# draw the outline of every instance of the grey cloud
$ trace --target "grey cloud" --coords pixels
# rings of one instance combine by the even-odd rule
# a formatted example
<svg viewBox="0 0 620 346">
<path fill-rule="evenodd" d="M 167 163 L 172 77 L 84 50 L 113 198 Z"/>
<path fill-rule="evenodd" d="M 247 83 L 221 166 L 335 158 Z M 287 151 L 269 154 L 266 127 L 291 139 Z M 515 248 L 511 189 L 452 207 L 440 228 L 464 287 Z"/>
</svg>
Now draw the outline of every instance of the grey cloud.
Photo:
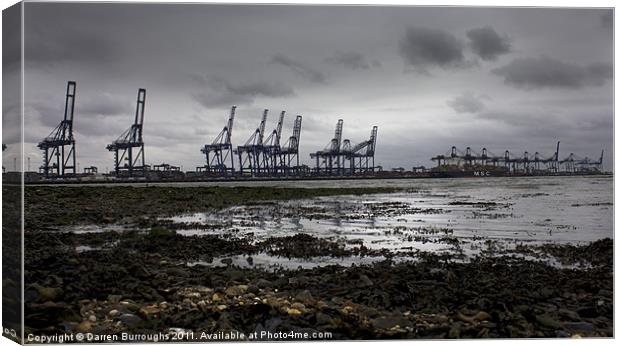
<svg viewBox="0 0 620 346">
<path fill-rule="evenodd" d="M 81 136 L 86 136 L 89 138 L 96 137 L 105 138 L 105 141 L 110 143 L 118 137 L 125 129 L 129 127 L 131 123 L 131 119 L 128 118 L 122 121 L 108 122 L 104 121 L 103 117 L 99 116 L 84 117 L 76 118 L 75 123 L 75 130 L 79 141 Z"/>
<path fill-rule="evenodd" d="M 460 66 L 464 63 L 463 44 L 453 35 L 443 30 L 419 27 L 409 27 L 400 42 L 399 48 L 400 54 L 404 60 L 415 68 L 426 70 L 427 67 L 432 67 L 437 66 L 443 68 L 447 68 Z"/>
<path fill-rule="evenodd" d="M 583 66 L 567 63 L 546 57 L 538 58 L 524 58 L 516 59 L 504 67 L 493 69 L 492 72 L 503 77 L 505 83 L 511 85 L 524 89 L 553 88 L 561 88 L 578 89 L 587 86 L 600 86 L 605 84 L 607 80 L 612 78 L 613 67 L 611 64 L 599 63 Z"/>
<path fill-rule="evenodd" d="M 257 96 L 259 95 L 273 97 L 281 97 L 294 95 L 293 89 L 289 87 L 279 83 L 255 82 L 255 83 L 233 86 L 227 86 L 227 90 L 234 94 L 241 95 L 246 95 Z"/>
<path fill-rule="evenodd" d="M 115 59 L 119 56 L 119 48 L 110 40 L 94 36 L 81 33 L 72 33 L 62 37 L 51 39 L 47 33 L 43 34 L 37 30 L 29 33 L 28 38 L 25 42 L 24 52 L 27 63 L 42 63 L 49 64 L 63 62 L 98 62 L 111 61 Z"/>
<path fill-rule="evenodd" d="M 21 59 L 21 24 L 20 26 L 21 18 L 21 4 L 17 4 L 8 8 L 3 11 L 2 38 L 2 44 L 3 48 L 2 57 L 3 68 L 6 70 L 8 66 L 19 63 Z"/>
<path fill-rule="evenodd" d="M 323 73 L 311 67 L 306 64 L 292 59 L 282 54 L 276 54 L 271 58 L 271 63 L 281 65 L 287 67 L 299 75 L 313 82 L 318 83 L 326 83 L 326 78 Z"/>
<path fill-rule="evenodd" d="M 351 51 L 349 52 L 337 52 L 334 56 L 326 58 L 325 62 L 346 67 L 354 70 L 363 69 L 370 69 L 372 63 L 373 68 L 381 65 L 377 60 L 373 60 L 370 64 L 363 55 L 357 52 Z"/>
<path fill-rule="evenodd" d="M 194 94 L 193 97 L 197 102 L 206 107 L 226 107 L 232 105 L 250 104 L 253 100 L 253 98 L 246 96 L 235 95 L 229 94 L 207 93 L 202 93 L 198 94 Z"/>
<path fill-rule="evenodd" d="M 486 97 L 477 95 L 471 92 L 466 92 L 459 96 L 458 96 L 451 100 L 446 103 L 458 113 L 477 113 L 485 109 L 485 105 L 483 99 Z"/>
<path fill-rule="evenodd" d="M 91 98 L 81 102 L 79 101 L 76 102 L 75 111 L 77 116 L 84 115 L 103 115 L 105 116 L 110 115 L 131 114 L 134 108 L 133 104 L 127 102 L 126 98 L 116 97 L 107 93 L 99 94 L 96 98 Z"/>
<path fill-rule="evenodd" d="M 33 119 L 38 118 L 43 126 L 49 127 L 49 132 L 56 126 L 60 123 L 64 115 L 60 108 L 51 107 L 44 102 L 31 102 L 25 105 L 24 109 L 24 113 L 26 116 L 31 115 Z"/>
<path fill-rule="evenodd" d="M 233 83 L 220 77 L 214 76 L 206 78 L 202 76 L 191 76 L 192 80 L 209 87 L 208 91 L 204 93 L 195 94 L 194 99 L 204 106 L 229 106 L 235 104 L 252 104 L 255 98 L 260 96 L 271 97 L 285 97 L 295 95 L 294 90 L 290 87 L 278 82 L 268 82 L 262 81 L 247 83 Z"/>
<path fill-rule="evenodd" d="M 467 31 L 467 36 L 470 41 L 469 45 L 474 53 L 484 60 L 491 61 L 496 60 L 498 56 L 510 52 L 511 48 L 511 44 L 508 38 L 500 36 L 493 28 L 489 26 L 474 29 Z"/>
</svg>

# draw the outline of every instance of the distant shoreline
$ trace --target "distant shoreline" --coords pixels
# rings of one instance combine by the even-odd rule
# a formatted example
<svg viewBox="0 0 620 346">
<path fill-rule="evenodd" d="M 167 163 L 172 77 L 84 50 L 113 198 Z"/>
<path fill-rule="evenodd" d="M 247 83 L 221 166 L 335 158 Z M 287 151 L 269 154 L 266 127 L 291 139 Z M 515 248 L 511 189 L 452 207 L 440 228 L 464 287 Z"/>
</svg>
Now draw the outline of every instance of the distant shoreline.
<svg viewBox="0 0 620 346">
<path fill-rule="evenodd" d="M 480 176 L 432 176 L 427 174 L 413 175 L 361 176 L 314 176 L 292 177 L 237 177 L 221 178 L 219 177 L 195 179 L 190 178 L 182 179 L 149 179 L 139 178 L 88 180 L 57 180 L 50 180 L 31 182 L 24 182 L 24 185 L 32 186 L 67 185 L 85 185 L 126 184 L 156 184 L 179 183 L 222 183 L 245 182 L 254 182 L 319 181 L 337 181 L 341 180 L 345 181 L 356 180 L 388 180 L 411 179 L 439 179 L 462 178 L 498 178 L 529 177 L 555 177 L 598 176 L 613 176 L 612 172 L 603 172 L 594 174 L 572 174 L 564 173 L 544 175 L 513 175 L 491 176 L 484 177 Z M 16 184 L 16 183 L 8 181 L 3 181 L 3 184 Z"/>
</svg>

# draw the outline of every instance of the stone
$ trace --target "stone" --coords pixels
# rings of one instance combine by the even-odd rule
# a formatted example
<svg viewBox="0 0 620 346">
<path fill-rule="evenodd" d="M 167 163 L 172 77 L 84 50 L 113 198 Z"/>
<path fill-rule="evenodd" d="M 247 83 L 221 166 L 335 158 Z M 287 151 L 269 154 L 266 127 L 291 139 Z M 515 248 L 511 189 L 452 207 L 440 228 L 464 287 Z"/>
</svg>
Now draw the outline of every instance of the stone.
<svg viewBox="0 0 620 346">
<path fill-rule="evenodd" d="M 544 298 L 548 298 L 554 295 L 554 290 L 551 288 L 547 287 L 543 287 L 540 291 L 540 295 Z"/>
<path fill-rule="evenodd" d="M 456 339 L 460 338 L 461 332 L 461 324 L 459 323 L 455 323 L 451 328 L 448 333 L 448 338 L 455 339 Z"/>
<path fill-rule="evenodd" d="M 474 316 L 469 316 L 465 315 L 460 312 L 457 314 L 457 318 L 462 321 L 472 324 L 474 324 L 481 321 L 487 320 L 491 317 L 490 316 L 489 314 L 483 311 L 480 311 L 473 315 Z"/>
<path fill-rule="evenodd" d="M 287 313 L 290 315 L 294 316 L 296 315 L 300 315 L 303 313 L 300 310 L 292 308 L 288 308 L 290 309 L 287 309 Z"/>
<path fill-rule="evenodd" d="M 585 308 L 581 308 L 576 312 L 580 315 L 579 316 L 586 318 L 593 318 L 598 316 L 598 313 L 595 308 L 589 307 L 583 307 Z"/>
<path fill-rule="evenodd" d="M 108 315 L 111 317 L 115 317 L 119 315 L 121 313 L 117 310 L 115 309 L 108 311 Z"/>
<path fill-rule="evenodd" d="M 96 322 L 97 320 L 96 316 L 94 315 L 90 315 L 88 319 L 90 322 Z"/>
<path fill-rule="evenodd" d="M 361 276 L 360 274 L 359 280 L 362 287 L 366 287 L 374 285 L 373 281 L 369 279 L 367 275 L 362 274 Z"/>
<path fill-rule="evenodd" d="M 268 288 L 272 287 L 272 283 L 270 281 L 261 278 L 256 281 L 256 285 L 260 288 Z"/>
<path fill-rule="evenodd" d="M 565 309 L 559 309 L 558 314 L 559 312 L 560 316 L 571 321 L 579 321 L 580 319 L 579 314 L 576 312 L 571 310 Z"/>
<path fill-rule="evenodd" d="M 383 317 L 376 318 L 372 320 L 371 319 L 371 324 L 374 328 L 379 329 L 388 330 L 398 325 L 402 327 L 403 326 L 408 323 L 403 319 L 403 318 L 395 316 L 381 316 Z"/>
<path fill-rule="evenodd" d="M 307 290 L 302 290 L 304 291 L 300 291 L 295 297 L 295 301 L 296 300 L 306 305 L 311 305 L 314 301 L 314 299 L 311 293 Z"/>
<path fill-rule="evenodd" d="M 315 316 L 316 318 L 317 324 L 320 325 L 330 324 L 332 320 L 330 316 L 326 314 L 319 312 L 317 312 Z"/>
<path fill-rule="evenodd" d="M 139 310 L 139 306 L 136 304 L 132 302 L 127 301 L 124 301 L 120 302 L 120 304 L 130 311 L 135 312 Z"/>
<path fill-rule="evenodd" d="M 307 308 L 304 306 L 305 305 L 298 302 L 291 304 L 291 308 L 301 311 L 303 311 Z"/>
<path fill-rule="evenodd" d="M 231 297 L 243 295 L 247 290 L 248 286 L 246 285 L 235 285 L 237 286 L 232 286 L 227 288 L 225 291 L 225 293 L 226 295 Z"/>
<path fill-rule="evenodd" d="M 129 327 L 134 327 L 140 324 L 143 320 L 139 317 L 133 314 L 122 314 L 119 318 L 119 320 Z"/>
<path fill-rule="evenodd" d="M 122 296 L 120 295 L 108 295 L 108 296 L 107 300 L 112 303 L 119 303 L 122 298 Z"/>
<path fill-rule="evenodd" d="M 150 306 L 145 306 L 139 309 L 138 314 L 147 319 L 155 318 L 158 317 L 159 313 L 161 312 L 160 308 L 156 305 L 148 305 Z"/>
<path fill-rule="evenodd" d="M 216 308 L 218 311 L 222 311 L 227 309 L 227 306 L 222 304 L 221 305 L 217 305 Z"/>
<path fill-rule="evenodd" d="M 592 332 L 596 329 L 594 327 L 591 323 L 585 322 L 567 322 L 563 325 L 566 330 L 567 330 L 574 333 L 579 331 L 584 332 Z"/>
<path fill-rule="evenodd" d="M 60 288 L 50 287 L 38 287 L 37 290 L 39 295 L 39 299 L 42 301 L 55 301 L 59 299 L 62 295 L 64 291 Z"/>
<path fill-rule="evenodd" d="M 562 324 L 547 314 L 536 315 L 536 321 L 543 326 L 549 328 L 556 329 L 560 329 L 562 326 Z"/>
<path fill-rule="evenodd" d="M 218 293 L 214 293 L 211 299 L 214 302 L 218 302 L 222 300 L 222 298 L 220 294 Z"/>
<path fill-rule="evenodd" d="M 76 328 L 76 331 L 83 333 L 91 332 L 92 326 L 91 322 L 87 321 L 82 321 L 84 322 L 79 323 Z"/>
</svg>

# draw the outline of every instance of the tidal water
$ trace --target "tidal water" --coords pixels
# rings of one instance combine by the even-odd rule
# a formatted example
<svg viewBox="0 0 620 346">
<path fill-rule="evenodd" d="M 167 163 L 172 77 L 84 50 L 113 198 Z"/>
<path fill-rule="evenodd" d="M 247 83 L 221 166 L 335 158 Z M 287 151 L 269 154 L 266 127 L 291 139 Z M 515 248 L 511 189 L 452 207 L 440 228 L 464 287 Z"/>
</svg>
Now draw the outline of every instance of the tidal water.
<svg viewBox="0 0 620 346">
<path fill-rule="evenodd" d="M 296 187 L 350 187 L 387 186 L 405 188 L 403 192 L 355 196 L 334 196 L 292 201 L 264 203 L 254 205 L 233 207 L 219 211 L 179 215 L 168 219 L 176 223 L 184 223 L 188 226 L 177 232 L 188 235 L 215 234 L 228 237 L 252 237 L 257 242 L 272 237 L 280 237 L 303 233 L 344 243 L 352 247 L 361 245 L 373 249 L 388 249 L 395 253 L 415 250 L 453 253 L 456 249 L 468 257 L 484 251 L 496 251 L 512 249 L 519 244 L 561 243 L 582 244 L 604 238 L 613 238 L 613 177 L 585 177 L 534 177 L 512 178 L 446 179 L 378 180 L 236 183 L 249 186 L 262 185 Z M 265 256 L 258 255 L 258 262 L 278 261 Z M 243 259 L 232 259 L 236 262 L 243 263 Z"/>
<path fill-rule="evenodd" d="M 388 250 L 394 254 L 427 251 L 438 253 L 458 253 L 465 257 L 514 249 L 518 244 L 531 245 L 554 243 L 578 245 L 605 238 L 613 238 L 613 176 L 577 176 L 573 177 L 534 177 L 443 179 L 341 180 L 208 183 L 177 183 L 170 186 L 207 186 L 212 185 L 302 187 L 395 187 L 404 189 L 396 193 L 321 197 L 301 200 L 263 202 L 220 210 L 178 215 L 161 219 L 176 223 L 177 233 L 185 235 L 199 235 L 213 234 L 223 237 L 247 237 L 258 243 L 272 237 L 284 237 L 302 233 L 340 243 L 350 248 L 363 246 L 375 250 Z M 327 256 L 307 259 L 295 258 L 282 258 L 260 253 L 253 256 L 251 265 L 243 255 L 226 259 L 240 266 L 305 268 L 320 265 L 340 264 L 347 265 L 368 263 L 382 259 L 381 255 L 371 258 L 358 257 L 336 258 Z M 120 231 L 124 226 L 113 225 L 102 228 L 93 225 L 74 228 L 73 232 Z M 211 263 L 190 263 L 190 265 L 223 265 L 218 258 Z"/>
</svg>

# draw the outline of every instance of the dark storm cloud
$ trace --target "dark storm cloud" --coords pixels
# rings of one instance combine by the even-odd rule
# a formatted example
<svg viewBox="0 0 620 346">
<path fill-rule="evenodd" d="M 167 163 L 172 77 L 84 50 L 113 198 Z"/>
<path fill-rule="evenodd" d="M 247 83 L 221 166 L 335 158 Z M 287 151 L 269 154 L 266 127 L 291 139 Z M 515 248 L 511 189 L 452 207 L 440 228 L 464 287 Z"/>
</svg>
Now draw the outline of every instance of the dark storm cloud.
<svg viewBox="0 0 620 346">
<path fill-rule="evenodd" d="M 19 63 L 21 59 L 21 49 L 20 51 L 21 43 L 21 3 L 8 8 L 3 11 L 2 38 L 3 51 L 2 56 L 3 68 L 6 69 L 11 65 Z"/>
<path fill-rule="evenodd" d="M 612 79 L 613 65 L 609 64 L 601 63 L 590 64 L 585 66 L 567 63 L 546 57 L 538 58 L 522 58 L 516 59 L 506 66 L 492 70 L 493 73 L 503 77 L 505 83 L 523 89 L 554 88 L 559 88 L 578 89 L 587 86 L 601 86 L 605 84 L 607 80 Z"/>
<path fill-rule="evenodd" d="M 476 95 L 471 92 L 465 92 L 465 93 L 451 100 L 446 103 L 458 113 L 477 113 L 485 109 L 485 105 L 483 101 L 485 97 Z"/>
<path fill-rule="evenodd" d="M 412 66 L 424 70 L 429 67 L 435 67 L 448 68 L 462 65 L 464 61 L 463 48 L 463 44 L 452 34 L 442 30 L 420 27 L 409 27 L 406 31 L 405 36 L 401 39 L 399 47 L 400 54 L 405 61 Z"/>
<path fill-rule="evenodd" d="M 287 56 L 279 53 L 273 56 L 271 60 L 271 63 L 280 65 L 285 66 L 304 78 L 316 83 L 325 83 L 326 79 L 323 73 L 302 62 L 294 60 Z"/>
<path fill-rule="evenodd" d="M 214 106 L 218 107 L 253 103 L 254 99 L 261 96 L 268 97 L 285 97 L 295 95 L 294 90 L 290 87 L 278 82 L 268 82 L 262 81 L 246 83 L 233 83 L 225 79 L 218 76 L 205 77 L 196 75 L 190 77 L 200 84 L 209 88 L 203 93 L 194 94 L 194 99 L 206 107 Z"/>
<path fill-rule="evenodd" d="M 29 63 L 41 63 L 50 64 L 62 62 L 99 62 L 110 61 L 117 57 L 119 53 L 119 48 L 110 40 L 77 32 L 50 39 L 47 33 L 35 30 L 29 33 L 28 40 L 25 41 L 25 47 L 24 52 L 26 59 Z"/>
<path fill-rule="evenodd" d="M 372 67 L 377 67 L 381 64 L 375 60 L 370 64 L 363 55 L 357 52 L 351 51 L 349 52 L 338 52 L 332 57 L 325 58 L 325 62 L 336 65 L 343 66 L 350 69 L 354 70 L 365 69 L 370 69 L 372 63 Z"/>
<path fill-rule="evenodd" d="M 511 44 L 508 38 L 500 36 L 493 28 L 489 26 L 474 29 L 467 31 L 467 36 L 470 40 L 469 44 L 473 52 L 479 56 L 482 60 L 492 61 L 496 60 L 498 56 L 510 52 L 511 48 Z"/>
</svg>

